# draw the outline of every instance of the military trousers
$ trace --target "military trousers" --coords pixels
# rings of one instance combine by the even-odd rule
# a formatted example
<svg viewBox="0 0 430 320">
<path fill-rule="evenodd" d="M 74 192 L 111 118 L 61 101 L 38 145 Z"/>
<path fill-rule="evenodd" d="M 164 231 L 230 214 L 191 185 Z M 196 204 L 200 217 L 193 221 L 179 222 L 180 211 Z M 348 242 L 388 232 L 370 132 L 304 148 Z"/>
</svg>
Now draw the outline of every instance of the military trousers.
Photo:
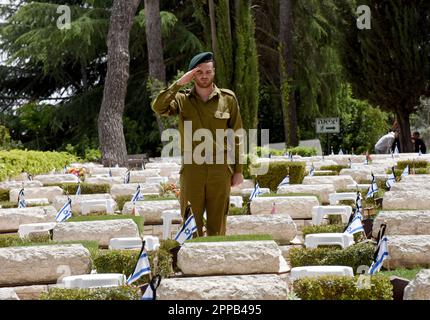
<svg viewBox="0 0 430 320">
<path fill-rule="evenodd" d="M 232 171 L 227 164 L 204 164 L 200 165 L 194 164 L 183 164 L 180 173 L 180 200 L 182 217 L 184 217 L 187 204 L 189 201 L 196 220 L 198 236 L 204 236 L 203 231 L 204 221 L 203 217 L 205 210 L 207 215 L 206 228 L 206 236 L 225 235 L 226 229 L 226 222 L 229 209 Z"/>
</svg>

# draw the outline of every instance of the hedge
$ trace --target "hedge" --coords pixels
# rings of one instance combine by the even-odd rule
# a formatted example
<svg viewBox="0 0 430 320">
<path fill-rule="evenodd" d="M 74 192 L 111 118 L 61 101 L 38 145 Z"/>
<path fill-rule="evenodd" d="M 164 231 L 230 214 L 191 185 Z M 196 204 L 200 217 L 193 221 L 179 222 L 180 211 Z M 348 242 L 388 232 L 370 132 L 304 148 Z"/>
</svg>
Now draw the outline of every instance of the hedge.
<svg viewBox="0 0 430 320">
<path fill-rule="evenodd" d="M 338 175 L 338 172 L 336 171 L 331 171 L 327 172 L 316 172 L 315 171 L 314 176 L 329 176 Z"/>
<path fill-rule="evenodd" d="M 46 292 L 41 294 L 40 300 L 141 300 L 141 293 L 139 288 L 131 286 L 119 286 L 121 287 L 106 288 L 80 289 L 51 288 Z"/>
<path fill-rule="evenodd" d="M 291 162 L 274 162 L 269 164 L 268 172 L 266 174 L 257 176 L 257 181 L 261 188 L 269 188 L 271 191 L 276 192 L 278 186 L 283 179 L 289 174 L 290 184 L 301 184 L 303 180 L 305 172 L 305 162 Z"/>
<path fill-rule="evenodd" d="M 9 200 L 9 190 L 7 189 L 0 189 L 0 202 L 8 202 Z"/>
<path fill-rule="evenodd" d="M 109 184 L 96 184 L 80 183 L 81 187 L 81 194 L 99 194 L 110 193 L 110 188 L 111 188 Z M 58 184 L 52 183 L 50 184 L 46 184 L 43 186 L 58 186 L 62 188 L 66 194 L 72 195 L 76 194 L 77 189 L 79 184 L 75 183 L 64 183 Z"/>
<path fill-rule="evenodd" d="M 335 171 L 338 175 L 342 169 L 346 169 L 350 167 L 346 165 L 325 165 L 327 166 L 321 166 L 320 169 L 321 170 Z"/>
<path fill-rule="evenodd" d="M 317 152 L 315 148 L 304 147 L 302 146 L 296 146 L 298 147 L 294 147 L 286 148 L 282 150 L 265 148 L 263 147 L 256 147 L 256 152 L 258 156 L 261 156 L 262 150 L 266 156 L 267 155 L 270 154 L 269 153 L 274 156 L 283 156 L 287 153 L 290 153 L 294 155 L 298 155 L 304 157 L 316 156 Z"/>
<path fill-rule="evenodd" d="M 131 275 L 134 270 L 137 261 L 139 257 L 140 250 L 100 250 L 92 256 L 93 266 L 97 271 L 99 273 L 121 273 L 127 276 Z M 155 252 L 151 251 L 148 252 L 149 260 L 151 265 L 151 269 L 154 274 L 159 274 L 163 277 L 168 277 L 173 274 L 172 263 L 172 256 L 169 250 L 179 245 L 175 240 L 160 240 L 160 247 L 158 251 L 158 258 L 157 269 L 154 268 L 154 262 Z M 137 285 L 147 283 L 149 280 L 149 276 L 147 275 L 140 278 L 136 283 Z"/>
<path fill-rule="evenodd" d="M 0 182 L 10 177 L 15 177 L 24 172 L 26 172 L 32 175 L 47 173 L 54 169 L 55 170 L 59 170 L 63 169 L 65 165 L 78 161 L 78 157 L 65 152 L 52 152 L 48 151 L 46 152 L 36 151 L 14 150 L 8 151 L 0 151 Z"/>
<path fill-rule="evenodd" d="M 370 282 L 370 286 L 366 288 L 364 280 L 362 286 L 358 285 L 360 282 L 359 276 L 352 277 L 342 276 L 325 276 L 313 278 L 308 277 L 296 280 L 293 284 L 293 290 L 301 300 L 393 300 L 393 288 L 391 283 L 389 277 L 381 275 L 375 275 L 373 276 L 365 276 Z"/>
<path fill-rule="evenodd" d="M 410 167 L 409 172 L 411 174 L 427 174 L 429 173 L 429 169 L 427 168 L 416 168 L 414 169 Z M 401 179 L 401 175 L 403 172 L 403 168 L 402 170 L 398 169 L 395 169 L 394 172 L 396 177 L 396 181 L 400 181 Z M 385 171 L 387 174 L 391 174 L 393 170 L 389 169 Z"/>
<path fill-rule="evenodd" d="M 428 166 L 428 161 L 424 160 L 399 160 L 397 163 L 397 169 L 402 170 L 405 168 L 409 165 L 409 169 L 412 170 L 412 168 L 427 168 Z"/>
<path fill-rule="evenodd" d="M 349 266 L 353 268 L 354 272 L 356 271 L 358 267 L 364 265 L 369 266 L 371 265 L 375 248 L 373 244 L 369 243 L 359 243 L 344 249 L 330 248 L 318 248 L 314 249 L 298 248 L 292 248 L 289 253 L 290 266 L 293 267 L 323 265 L 336 265 Z"/>
</svg>

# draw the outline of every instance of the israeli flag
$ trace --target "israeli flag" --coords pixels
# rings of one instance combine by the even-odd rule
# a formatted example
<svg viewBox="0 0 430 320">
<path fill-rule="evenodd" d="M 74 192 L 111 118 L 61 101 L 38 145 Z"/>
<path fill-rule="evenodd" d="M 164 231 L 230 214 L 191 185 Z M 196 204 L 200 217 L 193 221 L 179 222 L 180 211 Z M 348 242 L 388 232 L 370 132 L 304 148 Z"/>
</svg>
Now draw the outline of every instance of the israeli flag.
<svg viewBox="0 0 430 320">
<path fill-rule="evenodd" d="M 251 194 L 249 200 L 251 201 L 256 197 L 260 195 L 262 193 L 259 186 L 258 182 L 257 182 L 254 188 L 254 189 Z"/>
<path fill-rule="evenodd" d="M 352 168 L 352 162 L 351 158 L 348 159 L 349 167 L 351 170 Z"/>
<path fill-rule="evenodd" d="M 315 170 L 313 163 L 309 172 L 309 176 L 314 176 Z"/>
<path fill-rule="evenodd" d="M 180 230 L 178 232 L 174 239 L 175 240 L 181 245 L 187 240 L 190 240 L 195 232 L 197 231 L 197 227 L 195 219 L 193 214 L 191 213 Z"/>
<path fill-rule="evenodd" d="M 331 149 L 331 155 L 334 155 L 334 151 L 332 146 Z"/>
<path fill-rule="evenodd" d="M 409 165 L 407 165 L 405 169 L 403 171 L 401 175 L 401 178 L 405 177 L 409 175 Z"/>
<path fill-rule="evenodd" d="M 27 177 L 29 181 L 33 181 L 32 175 L 27 173 Z"/>
<path fill-rule="evenodd" d="M 421 145 L 419 145 L 419 150 L 418 155 L 421 156 L 422 156 Z"/>
<path fill-rule="evenodd" d="M 344 233 L 350 234 L 352 235 L 359 232 L 364 232 L 364 229 L 362 223 L 362 215 L 358 212 L 355 216 L 351 222 L 348 226 Z"/>
<path fill-rule="evenodd" d="M 113 177 L 111 169 L 109 169 L 109 177 Z"/>
<path fill-rule="evenodd" d="M 63 222 L 70 218 L 72 215 L 72 211 L 71 202 L 72 202 L 70 198 L 69 197 L 66 203 L 59 211 L 56 216 L 55 220 L 58 222 Z"/>
<path fill-rule="evenodd" d="M 397 142 L 395 145 L 394 154 L 399 154 L 399 150 L 397 144 Z"/>
<path fill-rule="evenodd" d="M 388 240 L 387 236 L 385 236 L 379 241 L 377 249 L 377 255 L 375 260 L 370 267 L 369 272 L 372 275 L 378 272 L 381 268 L 384 260 L 389 256 L 388 249 Z"/>
<path fill-rule="evenodd" d="M 278 186 L 278 188 L 282 187 L 283 186 L 289 185 L 289 176 L 287 175 L 281 182 Z"/>
<path fill-rule="evenodd" d="M 141 190 L 140 184 L 138 184 L 136 191 L 131 200 L 132 203 L 135 204 L 137 200 L 138 201 L 142 201 L 144 200 L 144 196 L 142 194 L 140 188 Z"/>
<path fill-rule="evenodd" d="M 378 187 L 374 177 L 372 173 L 372 182 L 370 187 L 366 196 L 366 200 L 367 199 L 371 197 L 374 197 L 374 193 L 375 195 L 378 191 Z"/>
<path fill-rule="evenodd" d="M 78 183 L 78 187 L 76 193 L 76 195 L 81 195 L 81 187 L 80 183 Z"/>
<path fill-rule="evenodd" d="M 148 274 L 152 273 L 151 272 L 150 264 L 147 251 L 144 247 L 145 243 L 143 243 L 143 246 L 138 260 L 133 273 L 127 280 L 127 284 L 130 284 L 136 281 L 142 276 Z"/>
<path fill-rule="evenodd" d="M 392 168 L 392 172 L 389 176 L 386 182 L 386 185 L 388 189 L 392 189 L 390 188 L 395 184 L 396 180 L 394 172 L 394 167 Z"/>
<path fill-rule="evenodd" d="M 67 174 L 68 172 L 68 167 L 66 164 L 64 167 L 64 174 Z"/>
<path fill-rule="evenodd" d="M 341 148 L 338 154 L 339 155 L 344 155 L 343 151 L 342 150 Z"/>
<path fill-rule="evenodd" d="M 129 184 L 130 182 L 130 171 L 128 170 L 125 175 L 124 180 L 124 184 Z"/>
<path fill-rule="evenodd" d="M 19 193 L 18 198 L 18 208 L 27 208 L 26 203 L 24 195 L 24 188 L 22 188 Z"/>
<path fill-rule="evenodd" d="M 142 297 L 142 300 L 154 300 L 154 293 L 149 283 Z"/>
<path fill-rule="evenodd" d="M 355 203 L 357 212 L 361 213 L 362 211 L 362 197 L 360 192 L 357 192 L 356 205 Z"/>
</svg>

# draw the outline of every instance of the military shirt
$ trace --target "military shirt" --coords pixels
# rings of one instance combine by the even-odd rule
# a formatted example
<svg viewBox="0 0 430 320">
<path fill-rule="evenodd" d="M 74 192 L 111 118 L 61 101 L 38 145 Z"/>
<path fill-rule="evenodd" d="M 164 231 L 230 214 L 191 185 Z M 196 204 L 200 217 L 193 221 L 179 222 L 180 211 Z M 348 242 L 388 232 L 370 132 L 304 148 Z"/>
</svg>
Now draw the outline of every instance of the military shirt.
<svg viewBox="0 0 430 320">
<path fill-rule="evenodd" d="M 181 85 L 176 82 L 167 88 L 161 91 L 152 104 L 152 109 L 162 116 L 166 116 L 179 115 L 179 123 L 178 125 L 181 138 L 181 154 L 184 155 L 184 140 L 192 137 L 184 137 L 184 121 L 191 121 L 193 136 L 197 129 L 206 129 L 210 131 L 214 140 L 216 140 L 216 129 L 231 129 L 237 134 L 243 127 L 238 102 L 235 95 L 231 90 L 218 88 L 214 83 L 214 89 L 206 102 L 201 99 L 196 92 L 195 88 L 184 91 L 180 91 Z M 243 166 L 241 160 L 243 153 L 243 141 L 239 134 L 236 135 L 239 136 L 234 138 L 234 155 L 233 164 L 229 165 L 230 170 L 235 173 L 242 173 Z M 225 152 L 231 149 L 232 145 L 223 141 Z M 193 150 L 200 142 L 192 142 Z M 213 141 L 215 151 L 217 141 Z M 227 157 L 224 157 L 224 163 L 227 163 Z M 215 164 L 215 155 L 213 161 Z"/>
</svg>

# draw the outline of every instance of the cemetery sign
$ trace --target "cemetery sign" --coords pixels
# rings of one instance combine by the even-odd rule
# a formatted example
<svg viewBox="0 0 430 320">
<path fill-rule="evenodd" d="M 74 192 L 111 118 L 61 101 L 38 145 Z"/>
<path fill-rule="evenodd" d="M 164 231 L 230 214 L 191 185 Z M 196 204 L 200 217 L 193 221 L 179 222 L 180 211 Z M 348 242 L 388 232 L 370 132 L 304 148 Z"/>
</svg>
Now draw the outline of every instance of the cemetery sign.
<svg viewBox="0 0 430 320">
<path fill-rule="evenodd" d="M 340 131 L 340 122 L 338 117 L 336 118 L 316 118 L 316 133 L 339 133 Z"/>
</svg>

